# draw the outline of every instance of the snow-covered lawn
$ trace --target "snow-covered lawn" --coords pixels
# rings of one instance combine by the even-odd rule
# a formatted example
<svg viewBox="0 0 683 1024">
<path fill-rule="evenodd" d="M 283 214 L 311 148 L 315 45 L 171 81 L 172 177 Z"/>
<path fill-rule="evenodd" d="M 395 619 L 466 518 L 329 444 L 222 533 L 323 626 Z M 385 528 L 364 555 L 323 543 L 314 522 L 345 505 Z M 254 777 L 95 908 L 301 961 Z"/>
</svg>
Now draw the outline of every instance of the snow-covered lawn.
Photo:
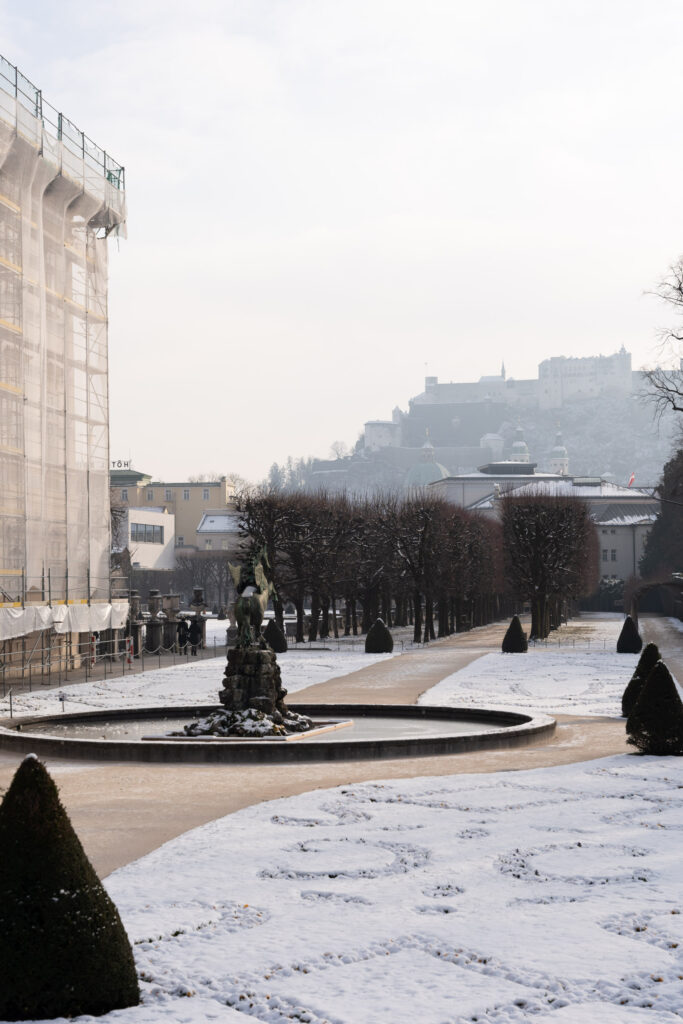
<svg viewBox="0 0 683 1024">
<path fill-rule="evenodd" d="M 616 654 L 616 644 L 623 622 L 623 615 L 584 615 L 551 635 L 551 644 L 532 646 L 524 656 L 498 653 L 487 654 L 460 671 L 444 679 L 420 698 L 419 703 L 448 706 L 492 706 L 523 710 L 531 708 L 538 712 L 619 717 L 621 713 L 621 697 L 638 661 L 638 655 Z M 678 620 L 668 619 L 669 624 L 676 624 Z"/>
<path fill-rule="evenodd" d="M 459 672 L 447 677 L 421 697 L 419 703 L 444 706 L 487 705 L 525 710 L 531 707 L 538 712 L 621 716 L 621 696 L 637 664 L 638 656 L 612 653 L 598 649 L 594 652 L 569 648 L 561 651 L 537 648 L 522 656 L 498 653 L 484 655 Z"/>
<path fill-rule="evenodd" d="M 680 760 L 625 756 L 553 769 L 351 785 L 253 807 L 191 832 L 110 876 L 107 883 L 133 939 L 144 990 L 144 1006 L 110 1015 L 119 1022 L 228 1020 L 307 1021 L 313 1024 L 443 1024 L 449 1022 L 649 1022 L 680 1021 L 683 996 L 683 883 L 681 856 L 683 764 Z"/>
<path fill-rule="evenodd" d="M 224 658 L 193 659 L 188 658 L 175 666 L 149 670 L 141 674 L 118 675 L 85 683 L 65 685 L 60 688 L 14 695 L 13 700 L 14 716 L 56 713 L 61 711 L 60 693 L 66 697 L 65 709 L 73 712 L 106 708 L 129 708 L 137 706 L 210 704 L 217 703 L 225 665 Z M 290 694 L 308 686 L 367 667 L 393 655 L 372 655 L 351 651 L 320 651 L 294 650 L 278 656 L 285 686 Z M 0 700 L 0 716 L 9 714 L 9 702 Z"/>
<path fill-rule="evenodd" d="M 133 940 L 143 991 L 143 1005 L 101 1017 L 102 1024 L 157 1024 L 207 1021 L 330 1024 L 509 1024 L 674 1024 L 683 1015 L 683 872 L 681 868 L 683 759 L 642 757 L 633 754 L 555 768 L 353 784 L 253 806 L 186 834 L 109 876 L 106 882 Z M 536 649 L 525 655 L 486 655 L 425 694 L 424 703 L 463 701 L 614 715 L 637 658 L 613 653 L 599 649 Z M 181 703 L 214 699 L 217 663 L 209 661 L 128 678 L 121 690 L 73 687 L 91 703 Z M 283 676 L 290 690 L 360 667 L 362 655 L 292 653 L 282 658 Z M 585 634 L 615 642 L 620 620 L 580 624 Z"/>
</svg>

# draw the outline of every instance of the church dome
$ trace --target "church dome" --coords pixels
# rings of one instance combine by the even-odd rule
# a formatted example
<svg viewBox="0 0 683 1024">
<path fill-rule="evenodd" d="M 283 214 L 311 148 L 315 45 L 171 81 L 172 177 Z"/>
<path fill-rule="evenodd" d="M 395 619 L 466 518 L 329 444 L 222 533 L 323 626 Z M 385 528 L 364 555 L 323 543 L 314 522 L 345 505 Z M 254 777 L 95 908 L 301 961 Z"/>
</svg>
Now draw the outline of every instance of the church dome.
<svg viewBox="0 0 683 1024">
<path fill-rule="evenodd" d="M 405 488 L 420 488 L 425 487 L 438 480 L 446 478 L 449 474 L 446 468 L 442 465 L 436 462 L 420 462 L 409 469 L 405 477 L 404 484 Z"/>
<path fill-rule="evenodd" d="M 551 458 L 567 458 L 568 454 L 567 450 L 563 443 L 562 433 L 558 430 L 555 440 L 555 444 L 551 451 Z"/>
<path fill-rule="evenodd" d="M 515 439 L 511 447 L 511 451 L 510 460 L 516 462 L 530 462 L 530 457 L 529 450 L 523 435 L 523 431 L 521 426 L 516 428 L 515 435 Z"/>
<path fill-rule="evenodd" d="M 550 463 L 551 471 L 563 475 L 567 475 L 569 471 L 569 461 L 568 452 L 563 443 L 562 433 L 558 430 L 556 434 L 555 444 L 550 453 Z"/>
<path fill-rule="evenodd" d="M 408 470 L 404 479 L 404 487 L 408 489 L 421 489 L 450 475 L 446 467 L 436 462 L 435 455 L 435 449 L 428 439 L 421 449 L 421 460 Z"/>
</svg>

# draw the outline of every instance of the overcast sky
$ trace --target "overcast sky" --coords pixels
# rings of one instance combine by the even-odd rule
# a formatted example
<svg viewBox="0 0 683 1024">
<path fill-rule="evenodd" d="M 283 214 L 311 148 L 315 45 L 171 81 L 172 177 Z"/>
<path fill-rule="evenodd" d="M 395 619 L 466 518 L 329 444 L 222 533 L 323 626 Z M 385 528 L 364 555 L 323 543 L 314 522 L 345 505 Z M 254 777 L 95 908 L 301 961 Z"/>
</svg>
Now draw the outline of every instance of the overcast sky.
<svg viewBox="0 0 683 1024">
<path fill-rule="evenodd" d="M 509 377 L 536 377 L 538 362 L 551 355 L 610 354 L 625 344 L 637 367 L 657 360 L 656 331 L 671 318 L 658 301 L 647 294 L 683 251 L 682 12 L 679 0 L 471 0 L 139 0 L 0 1 L 1 52 L 44 92 L 45 97 L 126 167 L 129 239 L 110 244 L 110 336 L 111 454 L 162 480 L 219 470 L 258 479 L 289 455 L 327 455 L 332 441 L 354 443 L 366 419 L 385 418 L 422 390 L 425 373 L 447 380 L 466 380 L 497 372 L 503 359 Z"/>
</svg>

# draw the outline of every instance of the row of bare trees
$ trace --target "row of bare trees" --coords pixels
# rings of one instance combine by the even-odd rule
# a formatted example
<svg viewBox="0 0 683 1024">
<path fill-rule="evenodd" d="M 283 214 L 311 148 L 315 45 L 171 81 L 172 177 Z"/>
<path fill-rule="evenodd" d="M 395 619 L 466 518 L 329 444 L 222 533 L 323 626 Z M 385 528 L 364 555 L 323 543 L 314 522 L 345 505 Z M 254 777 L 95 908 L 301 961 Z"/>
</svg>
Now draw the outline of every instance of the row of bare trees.
<svg viewBox="0 0 683 1024">
<path fill-rule="evenodd" d="M 571 495 L 537 493 L 530 488 L 528 492 L 504 495 L 501 500 L 504 557 L 507 583 L 517 598 L 530 604 L 532 616 L 531 637 L 545 638 L 552 629 L 558 628 L 570 602 L 594 592 L 599 582 L 597 533 L 586 503 Z"/>
<path fill-rule="evenodd" d="M 338 614 L 343 612 L 345 633 L 365 632 L 380 615 L 388 625 L 412 625 L 415 642 L 427 641 L 510 615 L 524 601 L 531 602 L 534 613 L 532 635 L 542 637 L 559 622 L 562 608 L 572 599 L 591 591 L 597 581 L 597 540 L 584 503 L 574 498 L 529 496 L 529 500 L 518 498 L 503 499 L 503 523 L 468 511 L 426 492 L 407 496 L 390 493 L 361 498 L 323 493 L 286 493 L 269 490 L 242 494 L 237 502 L 245 545 L 265 546 L 278 596 L 274 604 L 276 618 L 282 627 L 284 601 L 292 602 L 297 612 L 297 642 L 304 641 L 304 604 L 310 600 L 309 641 L 338 632 Z"/>
</svg>

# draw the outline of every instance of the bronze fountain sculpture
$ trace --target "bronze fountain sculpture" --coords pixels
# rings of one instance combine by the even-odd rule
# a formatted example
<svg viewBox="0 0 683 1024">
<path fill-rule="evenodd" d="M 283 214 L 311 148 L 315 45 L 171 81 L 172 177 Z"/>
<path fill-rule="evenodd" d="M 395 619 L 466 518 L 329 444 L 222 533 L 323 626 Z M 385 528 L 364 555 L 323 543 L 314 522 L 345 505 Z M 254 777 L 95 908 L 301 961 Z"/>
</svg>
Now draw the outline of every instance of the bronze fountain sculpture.
<svg viewBox="0 0 683 1024">
<path fill-rule="evenodd" d="M 238 629 L 237 645 L 228 651 L 227 664 L 219 697 L 222 707 L 203 719 L 185 726 L 185 734 L 191 736 L 285 736 L 290 733 L 308 731 L 312 726 L 311 719 L 290 711 L 285 704 L 286 691 L 282 686 L 280 669 L 275 653 L 261 636 L 260 629 L 269 599 L 275 594 L 275 587 L 266 577 L 264 566 L 270 568 L 264 547 L 250 555 L 241 566 L 229 565 L 238 595 L 234 611 Z"/>
</svg>

